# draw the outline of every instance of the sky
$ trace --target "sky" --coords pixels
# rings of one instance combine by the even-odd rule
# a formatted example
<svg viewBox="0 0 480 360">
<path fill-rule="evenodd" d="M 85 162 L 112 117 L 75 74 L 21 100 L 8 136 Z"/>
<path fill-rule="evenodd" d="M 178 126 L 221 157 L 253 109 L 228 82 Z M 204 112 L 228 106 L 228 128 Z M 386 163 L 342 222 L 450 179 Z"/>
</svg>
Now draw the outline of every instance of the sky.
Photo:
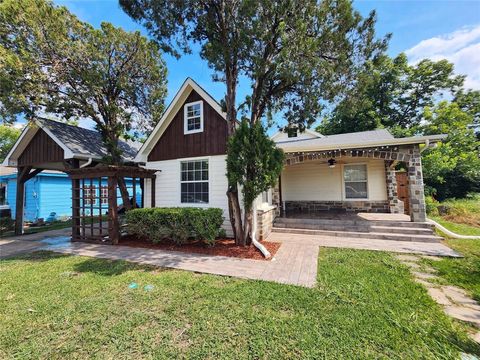
<svg viewBox="0 0 480 360">
<path fill-rule="evenodd" d="M 459 1 L 445 0 L 426 0 L 422 1 L 410 0 L 354 0 L 354 7 L 364 16 L 374 9 L 377 13 L 377 23 L 376 27 L 378 36 L 383 36 L 388 33 L 393 33 L 388 52 L 393 57 L 404 51 L 412 64 L 424 58 L 437 60 L 445 58 L 454 63 L 457 73 L 467 75 L 466 87 L 480 89 L 480 0 Z M 193 54 L 185 56 L 178 60 L 170 56 L 164 55 L 168 70 L 168 90 L 167 105 L 187 76 L 196 81 L 217 100 L 223 98 L 225 90 L 224 84 L 212 82 L 212 72 L 194 49 Z M 82 20 L 98 27 L 102 21 L 110 22 L 127 30 L 140 30 L 144 35 L 148 35 L 142 27 L 130 19 L 120 8 L 117 0 L 54 0 L 56 4 L 65 6 Z M 248 89 L 239 89 L 239 96 L 243 96 Z"/>
</svg>

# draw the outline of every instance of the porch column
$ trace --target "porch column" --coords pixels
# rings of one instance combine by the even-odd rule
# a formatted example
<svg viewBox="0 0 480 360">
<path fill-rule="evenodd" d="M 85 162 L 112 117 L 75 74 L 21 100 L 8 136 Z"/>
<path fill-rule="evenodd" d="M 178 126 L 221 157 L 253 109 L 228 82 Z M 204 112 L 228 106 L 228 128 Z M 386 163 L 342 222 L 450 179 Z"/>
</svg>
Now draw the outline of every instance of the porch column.
<svg viewBox="0 0 480 360">
<path fill-rule="evenodd" d="M 386 187 L 387 185 L 387 196 L 389 207 L 390 213 L 399 214 L 404 214 L 404 208 L 403 203 L 398 197 L 397 189 L 396 172 L 394 168 L 394 161 L 385 161 Z"/>
<path fill-rule="evenodd" d="M 275 217 L 280 216 L 282 208 L 281 197 L 281 190 L 280 186 L 281 176 L 280 176 L 278 181 L 274 187 L 272 189 L 272 205 L 276 206 L 275 213 Z"/>
<path fill-rule="evenodd" d="M 24 206 L 25 177 L 30 171 L 31 167 L 17 167 L 16 191 L 16 200 L 15 223 L 15 235 L 22 235 L 23 233 Z"/>
<path fill-rule="evenodd" d="M 410 216 L 412 222 L 426 222 L 426 210 L 424 192 L 423 176 L 421 158 L 419 145 L 413 145 L 409 152 L 410 154 L 410 158 L 408 162 L 408 183 L 410 207 Z"/>
</svg>

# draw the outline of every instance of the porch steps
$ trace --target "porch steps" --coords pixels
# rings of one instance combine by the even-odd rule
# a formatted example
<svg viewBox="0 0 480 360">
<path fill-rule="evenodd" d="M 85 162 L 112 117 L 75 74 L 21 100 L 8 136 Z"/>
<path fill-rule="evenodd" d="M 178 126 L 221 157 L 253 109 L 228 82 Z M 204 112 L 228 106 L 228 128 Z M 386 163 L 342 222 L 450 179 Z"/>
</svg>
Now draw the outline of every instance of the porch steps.
<svg viewBox="0 0 480 360">
<path fill-rule="evenodd" d="M 339 220 L 311 219 L 303 219 L 277 218 L 274 223 L 273 232 L 332 236 L 360 238 L 400 241 L 427 242 L 439 242 L 442 238 L 435 234 L 430 224 L 424 223 L 385 221 Z"/>
</svg>

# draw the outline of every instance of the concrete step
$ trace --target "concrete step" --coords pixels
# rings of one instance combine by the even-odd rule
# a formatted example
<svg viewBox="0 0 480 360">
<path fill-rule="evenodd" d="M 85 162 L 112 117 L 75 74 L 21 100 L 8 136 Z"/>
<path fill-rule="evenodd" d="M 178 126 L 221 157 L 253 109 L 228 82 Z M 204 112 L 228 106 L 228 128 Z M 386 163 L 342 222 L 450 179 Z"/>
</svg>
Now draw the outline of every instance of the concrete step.
<svg viewBox="0 0 480 360">
<path fill-rule="evenodd" d="M 344 226 L 344 227 L 351 226 L 359 226 L 363 227 L 380 226 L 402 228 L 412 228 L 429 229 L 433 229 L 433 225 L 429 223 L 422 223 L 403 221 L 379 220 L 374 220 L 370 221 L 366 220 L 343 220 L 321 219 L 297 218 L 290 218 L 278 217 L 274 220 L 276 224 L 310 224 L 321 225 Z"/>
<path fill-rule="evenodd" d="M 433 235 L 405 234 L 381 232 L 368 232 L 346 231 L 337 231 L 314 229 L 283 227 L 277 227 L 276 223 L 272 230 L 273 232 L 282 233 L 317 235 L 345 237 L 357 238 L 374 239 L 398 241 L 426 242 L 430 242 L 434 243 L 439 242 L 443 239 L 439 236 Z"/>
<path fill-rule="evenodd" d="M 323 230 L 345 232 L 343 231 L 354 232 L 362 232 L 369 233 L 374 232 L 399 234 L 422 235 L 431 235 L 435 234 L 431 228 L 400 227 L 373 225 L 337 225 L 306 223 L 289 223 L 275 221 L 274 226 L 280 228 L 301 228 L 313 230 Z"/>
</svg>

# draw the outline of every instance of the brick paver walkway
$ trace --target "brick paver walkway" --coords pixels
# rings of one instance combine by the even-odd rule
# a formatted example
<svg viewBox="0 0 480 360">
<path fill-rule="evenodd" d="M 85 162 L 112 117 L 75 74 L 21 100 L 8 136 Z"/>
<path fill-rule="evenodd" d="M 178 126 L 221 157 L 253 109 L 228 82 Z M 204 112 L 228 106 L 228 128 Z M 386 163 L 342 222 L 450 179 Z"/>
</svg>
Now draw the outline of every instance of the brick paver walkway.
<svg viewBox="0 0 480 360">
<path fill-rule="evenodd" d="M 69 254 L 117 260 L 122 260 L 190 271 L 237 277 L 256 280 L 263 280 L 308 287 L 312 287 L 316 284 L 318 253 L 320 246 L 375 250 L 442 256 L 459 256 L 456 252 L 441 244 L 431 243 L 400 242 L 385 240 L 355 239 L 325 236 L 272 233 L 267 240 L 283 243 L 272 261 L 252 260 L 229 257 L 215 256 L 158 250 L 82 243 L 70 243 L 68 236 L 58 237 L 58 233 L 52 233 L 50 238 L 44 238 L 50 234 L 46 233 L 31 238 L 23 237 L 17 240 L 11 239 L 0 241 L 0 257 L 5 257 L 22 252 L 43 249 Z"/>
</svg>

